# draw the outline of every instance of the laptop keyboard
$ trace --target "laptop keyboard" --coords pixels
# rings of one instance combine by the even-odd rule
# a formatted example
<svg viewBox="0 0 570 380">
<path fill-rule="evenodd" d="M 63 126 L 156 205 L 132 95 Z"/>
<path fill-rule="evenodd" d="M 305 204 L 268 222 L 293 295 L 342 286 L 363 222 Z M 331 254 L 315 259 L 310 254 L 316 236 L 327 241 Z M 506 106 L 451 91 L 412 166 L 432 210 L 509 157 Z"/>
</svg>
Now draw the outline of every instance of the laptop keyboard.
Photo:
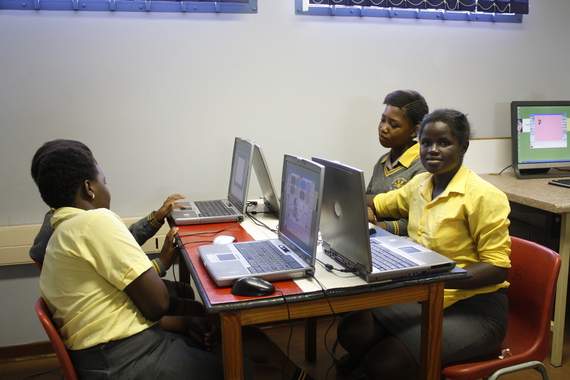
<svg viewBox="0 0 570 380">
<path fill-rule="evenodd" d="M 201 213 L 201 216 L 216 216 L 235 215 L 239 215 L 232 209 L 226 206 L 223 200 L 216 200 L 214 201 L 195 201 L 196 206 L 197 206 Z"/>
<path fill-rule="evenodd" d="M 272 244 L 268 242 L 257 242 L 250 244 L 239 244 L 234 246 L 240 252 L 250 265 L 249 271 L 252 273 L 261 273 L 278 271 L 292 269 L 298 269 L 303 267 L 293 258 L 284 254 Z"/>
<path fill-rule="evenodd" d="M 396 269 L 409 268 L 417 266 L 417 264 L 401 256 L 390 251 L 377 242 L 371 239 L 371 244 L 372 262 L 373 266 L 381 270 L 392 270 Z"/>
</svg>

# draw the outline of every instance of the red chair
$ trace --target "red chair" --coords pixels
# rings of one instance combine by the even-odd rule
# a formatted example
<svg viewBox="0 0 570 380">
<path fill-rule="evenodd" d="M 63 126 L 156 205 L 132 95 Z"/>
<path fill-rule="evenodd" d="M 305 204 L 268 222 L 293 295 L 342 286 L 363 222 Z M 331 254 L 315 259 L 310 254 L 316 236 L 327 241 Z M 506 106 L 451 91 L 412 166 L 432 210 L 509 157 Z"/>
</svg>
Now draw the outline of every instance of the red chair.
<svg viewBox="0 0 570 380">
<path fill-rule="evenodd" d="M 508 291 L 509 305 L 508 326 L 506 335 L 503 345 L 503 358 L 496 358 L 488 360 L 454 365 L 446 367 L 443 371 L 444 377 L 451 380 L 471 380 L 488 377 L 490 380 L 494 380 L 505 374 L 525 369 L 533 368 L 541 373 L 543 379 L 549 380 L 546 369 L 542 362 L 548 354 L 550 343 L 550 324 L 552 313 L 553 301 L 560 264 L 560 257 L 556 252 L 533 242 L 518 238 L 512 237 L 511 267 L 508 279 L 511 285 Z"/>
<path fill-rule="evenodd" d="M 43 299 L 39 298 L 35 304 L 35 311 L 41 323 L 49 338 L 62 369 L 64 378 L 66 380 L 77 380 L 78 378 L 69 354 L 60 336 L 58 331 L 52 322 L 51 313 L 48 308 Z"/>
</svg>

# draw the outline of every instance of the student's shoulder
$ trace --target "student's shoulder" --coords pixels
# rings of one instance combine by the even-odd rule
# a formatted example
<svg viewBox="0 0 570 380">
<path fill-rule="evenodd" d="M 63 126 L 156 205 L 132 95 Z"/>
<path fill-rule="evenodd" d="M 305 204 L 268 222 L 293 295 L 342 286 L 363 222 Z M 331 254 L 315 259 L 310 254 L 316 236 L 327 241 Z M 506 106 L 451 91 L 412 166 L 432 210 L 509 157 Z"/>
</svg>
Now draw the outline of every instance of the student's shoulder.
<svg viewBox="0 0 570 380">
<path fill-rule="evenodd" d="M 488 201 L 492 201 L 495 200 L 500 203 L 508 203 L 508 200 L 506 194 L 495 186 L 484 179 L 470 169 L 467 169 L 468 171 L 466 194 L 472 197 L 484 198 Z"/>
<path fill-rule="evenodd" d="M 99 226 L 103 228 L 123 227 L 124 225 L 122 221 L 118 215 L 112 211 L 108 209 L 104 208 L 99 208 L 97 209 L 89 210 L 85 212 L 82 216 L 84 222 L 94 227 Z"/>
</svg>

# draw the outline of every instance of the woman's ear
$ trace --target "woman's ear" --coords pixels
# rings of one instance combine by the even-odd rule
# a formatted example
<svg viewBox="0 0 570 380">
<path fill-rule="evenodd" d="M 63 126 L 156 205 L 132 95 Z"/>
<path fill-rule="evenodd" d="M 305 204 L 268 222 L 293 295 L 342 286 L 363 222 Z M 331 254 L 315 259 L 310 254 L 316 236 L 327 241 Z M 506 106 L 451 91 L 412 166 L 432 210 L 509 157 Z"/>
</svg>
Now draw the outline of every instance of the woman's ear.
<svg viewBox="0 0 570 380">
<path fill-rule="evenodd" d="M 87 199 L 94 200 L 95 198 L 95 192 L 93 188 L 92 184 L 90 180 L 85 180 L 83 184 L 83 191 Z"/>
</svg>

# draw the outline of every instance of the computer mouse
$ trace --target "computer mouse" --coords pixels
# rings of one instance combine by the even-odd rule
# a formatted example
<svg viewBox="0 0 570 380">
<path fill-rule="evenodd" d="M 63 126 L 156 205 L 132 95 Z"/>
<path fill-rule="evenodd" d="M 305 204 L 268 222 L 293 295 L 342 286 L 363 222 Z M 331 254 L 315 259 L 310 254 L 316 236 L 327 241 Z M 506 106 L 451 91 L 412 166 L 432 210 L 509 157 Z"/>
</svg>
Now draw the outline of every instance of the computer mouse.
<svg viewBox="0 0 570 380">
<path fill-rule="evenodd" d="M 275 289 L 272 283 L 258 277 L 243 277 L 236 280 L 233 285 L 231 293 L 235 295 L 244 296 L 263 296 L 272 294 L 275 290 Z"/>
<path fill-rule="evenodd" d="M 235 237 L 230 235 L 219 235 L 215 237 L 213 241 L 213 244 L 218 245 L 225 245 L 230 244 L 235 241 Z"/>
</svg>

